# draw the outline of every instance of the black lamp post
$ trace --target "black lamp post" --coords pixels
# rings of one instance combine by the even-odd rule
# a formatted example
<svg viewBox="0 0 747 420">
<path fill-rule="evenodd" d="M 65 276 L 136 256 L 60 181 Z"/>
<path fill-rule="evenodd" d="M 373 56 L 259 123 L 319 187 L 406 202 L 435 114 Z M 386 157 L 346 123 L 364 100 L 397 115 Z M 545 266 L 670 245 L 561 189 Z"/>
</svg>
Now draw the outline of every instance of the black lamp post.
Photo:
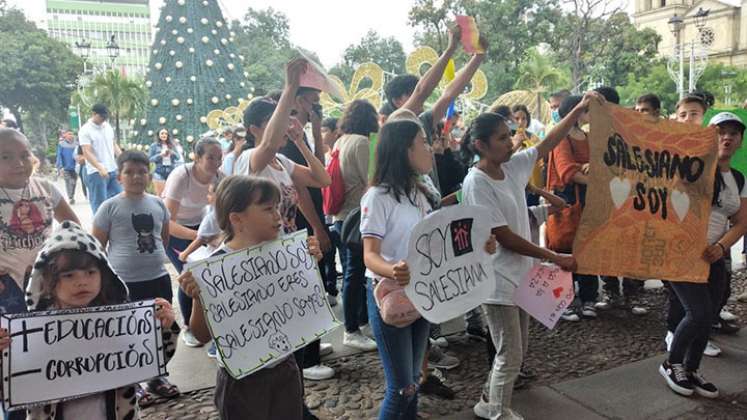
<svg viewBox="0 0 747 420">
<path fill-rule="evenodd" d="M 112 35 L 110 39 L 110 40 L 106 46 L 107 53 L 111 61 L 113 67 L 114 62 L 119 55 L 120 51 L 120 47 L 118 45 L 115 40 L 115 35 Z"/>
</svg>

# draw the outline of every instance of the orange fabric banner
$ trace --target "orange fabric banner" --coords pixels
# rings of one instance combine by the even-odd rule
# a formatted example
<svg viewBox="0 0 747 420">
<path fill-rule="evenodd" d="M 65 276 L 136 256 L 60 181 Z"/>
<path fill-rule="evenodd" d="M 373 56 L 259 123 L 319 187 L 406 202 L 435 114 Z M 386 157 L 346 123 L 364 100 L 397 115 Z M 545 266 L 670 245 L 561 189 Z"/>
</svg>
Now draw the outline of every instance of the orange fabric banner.
<svg viewBox="0 0 747 420">
<path fill-rule="evenodd" d="M 574 243 L 574 254 L 578 260 L 579 273 L 703 283 L 707 281 L 710 266 L 701 256 L 707 245 L 706 234 L 710 215 L 717 156 L 717 133 L 714 127 L 702 128 L 697 126 L 658 119 L 610 104 L 591 103 L 590 110 L 590 169 L 586 203 Z"/>
</svg>

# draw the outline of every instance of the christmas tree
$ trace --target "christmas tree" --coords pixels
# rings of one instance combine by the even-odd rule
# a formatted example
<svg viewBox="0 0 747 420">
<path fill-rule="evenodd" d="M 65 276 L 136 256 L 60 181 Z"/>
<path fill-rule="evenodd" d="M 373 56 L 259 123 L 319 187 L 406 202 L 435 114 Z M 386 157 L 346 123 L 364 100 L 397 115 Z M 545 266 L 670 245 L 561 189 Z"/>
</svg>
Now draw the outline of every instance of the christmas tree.
<svg viewBox="0 0 747 420">
<path fill-rule="evenodd" d="M 174 138 L 180 139 L 186 150 L 191 150 L 191 144 L 209 129 L 209 113 L 220 114 L 227 109 L 234 111 L 226 114 L 237 115 L 236 108 L 246 106 L 241 101 L 250 97 L 247 76 L 242 65 L 243 57 L 239 56 L 233 43 L 235 35 L 225 21 L 217 0 L 166 0 L 160 15 L 145 83 L 149 91 L 149 99 L 146 105 L 147 117 L 135 121 L 134 142 L 140 145 L 148 145 L 153 142 L 157 132 L 164 128 L 168 129 Z M 215 122 L 210 120 L 210 126 L 215 127 Z"/>
</svg>

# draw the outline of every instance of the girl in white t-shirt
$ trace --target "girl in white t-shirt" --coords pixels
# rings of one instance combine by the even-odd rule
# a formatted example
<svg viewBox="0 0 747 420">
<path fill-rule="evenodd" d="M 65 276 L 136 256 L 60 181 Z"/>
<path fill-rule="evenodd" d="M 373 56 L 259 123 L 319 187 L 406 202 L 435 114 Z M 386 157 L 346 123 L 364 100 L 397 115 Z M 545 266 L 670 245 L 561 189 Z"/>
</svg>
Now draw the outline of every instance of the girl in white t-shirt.
<svg viewBox="0 0 747 420">
<path fill-rule="evenodd" d="M 513 385 L 519 373 L 528 338 L 528 315 L 512 303 L 514 292 L 534 264 L 533 258 L 548 260 L 568 271 L 574 271 L 576 263 L 572 256 L 562 255 L 540 247 L 531 242 L 531 233 L 525 192 L 535 164 L 539 158 L 544 158 L 565 137 L 594 96 L 600 98 L 596 93 L 589 93 L 547 136 L 542 143 L 513 154 L 511 134 L 507 121 L 500 115 L 493 113 L 483 113 L 476 118 L 462 140 L 462 148 L 479 156 L 479 160 L 468 174 L 463 183 L 463 201 L 468 204 L 485 206 L 494 210 L 495 219 L 492 230 L 500 246 L 493 263 L 497 281 L 496 288 L 483 306 L 493 343 L 497 352 L 482 398 L 474 407 L 475 414 L 482 418 L 519 419 L 523 417 L 510 409 Z"/>
<path fill-rule="evenodd" d="M 363 240 L 366 275 L 370 280 L 367 292 L 369 321 L 377 342 L 386 380 L 386 389 L 379 416 L 381 420 L 402 418 L 415 419 L 417 415 L 417 392 L 422 363 L 425 355 L 429 331 L 429 322 L 415 314 L 411 305 L 392 309 L 407 311 L 410 319 L 415 319 L 412 323 L 389 321 L 400 326 L 389 325 L 384 319 L 390 320 L 387 313 L 382 313 L 379 307 L 385 300 L 377 286 L 389 289 L 391 294 L 397 293 L 403 295 L 401 289 L 409 283 L 410 273 L 406 262 L 408 241 L 412 230 L 432 209 L 435 203 L 430 202 L 425 186 L 420 181 L 421 176 L 429 173 L 432 168 L 432 154 L 425 142 L 424 132 L 418 123 L 408 120 L 399 120 L 385 124 L 380 131 L 380 139 L 377 148 L 377 161 L 372 185 L 361 200 L 361 220 L 360 229 Z M 489 252 L 495 250 L 495 240 L 485 246 Z"/>
</svg>

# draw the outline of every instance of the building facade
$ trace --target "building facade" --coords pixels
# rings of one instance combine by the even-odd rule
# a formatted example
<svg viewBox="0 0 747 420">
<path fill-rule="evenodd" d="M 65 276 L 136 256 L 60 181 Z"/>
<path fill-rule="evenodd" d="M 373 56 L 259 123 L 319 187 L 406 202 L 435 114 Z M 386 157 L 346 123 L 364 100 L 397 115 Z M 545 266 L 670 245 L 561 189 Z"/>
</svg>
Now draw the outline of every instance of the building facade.
<svg viewBox="0 0 747 420">
<path fill-rule="evenodd" d="M 747 68 L 747 0 L 635 0 L 634 23 L 640 28 L 652 28 L 662 37 L 662 41 L 659 45 L 659 54 L 668 55 L 672 54 L 675 43 L 675 38 L 670 28 L 669 21 L 675 14 L 684 20 L 684 28 L 681 34 L 683 42 L 689 42 L 695 39 L 699 40 L 707 49 L 710 61 Z M 699 31 L 695 23 L 695 16 L 700 9 L 709 11 L 704 27 Z"/>
<path fill-rule="evenodd" d="M 39 27 L 46 29 L 50 36 L 69 45 L 74 54 L 82 54 L 75 44 L 84 41 L 91 44 L 88 61 L 89 68 L 94 67 L 109 66 L 111 62 L 106 47 L 113 35 L 119 49 L 119 55 L 115 63 L 116 68 L 121 68 L 129 75 L 144 76 L 148 67 L 149 53 L 152 35 L 149 0 L 44 0 L 46 4 L 45 10 L 29 14 Z"/>
</svg>

